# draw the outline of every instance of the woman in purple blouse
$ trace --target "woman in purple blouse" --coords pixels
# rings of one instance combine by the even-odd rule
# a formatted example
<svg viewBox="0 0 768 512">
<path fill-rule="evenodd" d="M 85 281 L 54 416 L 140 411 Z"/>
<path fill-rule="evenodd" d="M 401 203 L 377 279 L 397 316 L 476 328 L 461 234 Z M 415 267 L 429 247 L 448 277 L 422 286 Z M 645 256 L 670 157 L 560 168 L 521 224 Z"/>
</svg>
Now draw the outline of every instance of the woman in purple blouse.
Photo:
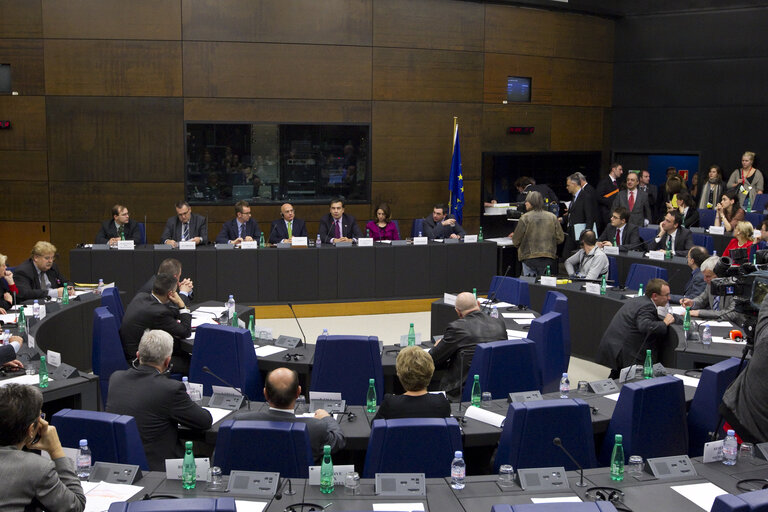
<svg viewBox="0 0 768 512">
<path fill-rule="evenodd" d="M 398 240 L 400 239 L 398 230 L 396 224 L 391 221 L 391 214 L 389 206 L 385 203 L 381 203 L 377 208 L 376 213 L 377 221 L 369 221 L 366 226 L 367 230 L 370 232 L 370 236 L 376 241 L 381 240 Z"/>
</svg>

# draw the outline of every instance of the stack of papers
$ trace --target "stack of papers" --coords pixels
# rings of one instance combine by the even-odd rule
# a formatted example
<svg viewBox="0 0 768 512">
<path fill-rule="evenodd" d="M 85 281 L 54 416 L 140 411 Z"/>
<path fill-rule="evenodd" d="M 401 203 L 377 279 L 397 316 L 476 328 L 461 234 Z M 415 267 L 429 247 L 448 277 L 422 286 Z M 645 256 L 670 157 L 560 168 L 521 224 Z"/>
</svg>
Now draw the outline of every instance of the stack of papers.
<svg viewBox="0 0 768 512">
<path fill-rule="evenodd" d="M 85 512 L 99 512 L 108 510 L 112 503 L 126 501 L 144 489 L 142 487 L 133 485 L 117 484 L 102 482 L 93 482 L 83 481 L 81 484 L 86 497 L 86 501 Z"/>
</svg>

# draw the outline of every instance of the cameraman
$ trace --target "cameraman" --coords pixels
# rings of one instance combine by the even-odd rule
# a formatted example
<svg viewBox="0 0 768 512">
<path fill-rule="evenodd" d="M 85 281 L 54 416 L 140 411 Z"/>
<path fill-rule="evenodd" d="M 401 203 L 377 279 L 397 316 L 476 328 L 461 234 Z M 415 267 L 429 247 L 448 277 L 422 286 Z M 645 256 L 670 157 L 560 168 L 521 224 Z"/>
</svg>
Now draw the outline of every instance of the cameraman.
<svg viewBox="0 0 768 512">
<path fill-rule="evenodd" d="M 706 319 L 726 320 L 741 324 L 745 319 L 744 315 L 735 311 L 735 304 L 732 296 L 721 296 L 713 295 L 711 291 L 711 281 L 717 277 L 714 270 L 720 258 L 716 256 L 711 256 L 705 260 L 701 265 L 702 276 L 706 285 L 706 289 L 693 299 L 688 298 L 684 298 L 680 300 L 682 306 L 691 308 L 691 316 Z"/>
</svg>

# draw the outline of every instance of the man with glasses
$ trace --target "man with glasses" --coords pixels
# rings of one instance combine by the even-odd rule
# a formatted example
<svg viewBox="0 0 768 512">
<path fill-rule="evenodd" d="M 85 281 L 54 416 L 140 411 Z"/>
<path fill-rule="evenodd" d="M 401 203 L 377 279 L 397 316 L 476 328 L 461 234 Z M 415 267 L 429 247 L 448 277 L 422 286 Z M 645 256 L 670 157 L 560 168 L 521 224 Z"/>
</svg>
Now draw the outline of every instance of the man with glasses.
<svg viewBox="0 0 768 512">
<path fill-rule="evenodd" d="M 162 242 L 173 247 L 178 247 L 178 242 L 183 241 L 193 241 L 198 245 L 208 243 L 208 236 L 207 221 L 205 217 L 196 214 L 192 214 L 191 208 L 187 202 L 183 200 L 176 203 L 175 207 L 177 215 L 168 219 L 161 238 Z"/>
<path fill-rule="evenodd" d="M 236 218 L 224 223 L 221 230 L 216 239 L 216 244 L 231 244 L 238 245 L 244 241 L 258 241 L 260 237 L 261 232 L 257 223 L 251 216 L 251 209 L 247 201 L 241 200 L 235 204 L 235 210 Z"/>
<path fill-rule="evenodd" d="M 45 241 L 38 241 L 31 250 L 31 258 L 17 266 L 14 270 L 14 278 L 19 291 L 17 299 L 18 303 L 28 300 L 49 298 L 54 300 L 63 296 L 63 285 L 69 281 L 61 274 L 55 262 L 56 248 L 53 244 Z M 70 296 L 74 295 L 74 287 L 68 286 Z"/>
<path fill-rule="evenodd" d="M 133 240 L 136 244 L 140 244 L 142 240 L 142 236 L 136 221 L 130 219 L 130 215 L 127 207 L 117 204 L 112 207 L 112 219 L 103 222 L 100 230 L 97 235 L 94 243 L 116 245 L 119 240 Z"/>
<path fill-rule="evenodd" d="M 629 211 L 624 206 L 619 206 L 613 209 L 610 220 L 610 223 L 601 233 L 597 243 L 601 248 L 616 245 L 622 250 L 626 251 L 631 250 L 644 250 L 644 244 L 639 235 L 639 227 L 628 223 L 629 217 Z"/>
<path fill-rule="evenodd" d="M 667 306 L 670 295 L 670 287 L 666 281 L 658 278 L 649 281 L 645 287 L 645 295 L 628 300 L 615 315 L 600 341 L 596 363 L 610 367 L 611 371 L 609 378 L 618 378 L 622 368 L 635 364 L 643 364 L 645 357 L 645 350 L 655 348 L 657 341 L 663 340 L 669 326 L 676 320 L 671 313 L 665 313 L 664 318 L 660 320 L 657 308 Z"/>
</svg>

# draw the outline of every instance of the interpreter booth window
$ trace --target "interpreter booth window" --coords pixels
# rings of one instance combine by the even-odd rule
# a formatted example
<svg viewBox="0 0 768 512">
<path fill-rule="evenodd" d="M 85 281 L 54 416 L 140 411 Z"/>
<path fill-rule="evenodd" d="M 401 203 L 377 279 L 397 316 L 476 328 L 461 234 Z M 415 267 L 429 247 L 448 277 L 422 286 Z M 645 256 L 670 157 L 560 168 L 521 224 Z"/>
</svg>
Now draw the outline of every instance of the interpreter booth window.
<svg viewBox="0 0 768 512">
<path fill-rule="evenodd" d="M 366 202 L 370 200 L 369 125 L 344 125 L 204 123 L 188 122 L 186 126 L 186 162 L 185 183 L 187 200 L 193 204 L 228 204 L 243 199 L 253 203 L 278 203 L 286 201 L 312 203 L 323 203 L 336 196 L 343 196 L 350 202 Z"/>
</svg>

